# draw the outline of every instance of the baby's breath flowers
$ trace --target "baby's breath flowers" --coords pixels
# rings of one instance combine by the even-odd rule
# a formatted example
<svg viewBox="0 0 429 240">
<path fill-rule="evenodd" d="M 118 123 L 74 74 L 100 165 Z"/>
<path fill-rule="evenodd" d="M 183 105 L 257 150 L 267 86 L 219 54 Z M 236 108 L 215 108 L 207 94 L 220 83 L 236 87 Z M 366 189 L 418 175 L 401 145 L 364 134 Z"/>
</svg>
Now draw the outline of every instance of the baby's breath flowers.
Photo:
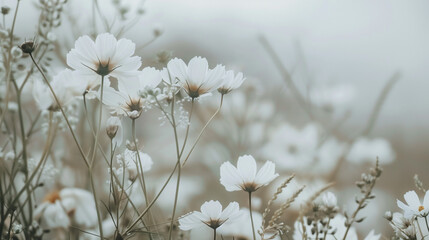
<svg viewBox="0 0 429 240">
<path fill-rule="evenodd" d="M 114 35 L 108 33 L 98 34 L 95 42 L 88 36 L 83 36 L 77 39 L 75 43 L 75 47 L 67 54 L 67 64 L 75 70 L 98 79 L 102 79 L 99 77 L 111 76 L 121 80 L 138 76 L 138 69 L 141 65 L 141 58 L 137 56 L 133 56 L 135 49 L 135 44 L 131 41 L 127 39 L 123 39 L 117 40 Z"/>
<path fill-rule="evenodd" d="M 176 58 L 170 60 L 167 66 L 170 76 L 173 80 L 173 82 L 176 77 L 178 79 L 188 95 L 193 99 L 197 98 L 212 91 L 217 89 L 222 83 L 224 79 L 225 75 L 225 67 L 221 65 L 217 65 L 214 69 L 209 69 L 207 59 L 200 57 L 193 57 L 189 62 L 187 66 L 183 60 Z"/>
<path fill-rule="evenodd" d="M 250 155 L 245 155 L 238 158 L 237 167 L 234 167 L 230 162 L 226 162 L 220 166 L 220 180 L 221 184 L 225 187 L 227 191 L 238 191 L 242 190 L 248 192 L 249 196 L 249 208 L 253 234 L 253 239 L 255 240 L 256 238 L 254 227 L 252 214 L 251 197 L 252 192 L 256 191 L 261 187 L 268 185 L 272 181 L 280 175 L 275 172 L 275 166 L 273 162 L 268 161 L 263 165 L 259 171 L 257 171 L 256 160 Z"/>
<path fill-rule="evenodd" d="M 401 201 L 397 199 L 397 204 L 399 208 L 401 208 L 404 212 L 404 217 L 410 219 L 414 217 L 426 217 L 429 213 L 429 191 L 426 192 L 423 202 L 420 201 L 419 197 L 415 191 L 408 191 L 408 192 L 404 194 L 404 198 L 407 204 L 405 204 Z"/>
<path fill-rule="evenodd" d="M 222 211 L 222 206 L 219 201 L 210 200 L 212 201 L 205 202 L 201 207 L 201 212 L 195 211 L 187 214 L 179 218 L 179 228 L 186 231 L 192 229 L 201 227 L 205 225 L 213 229 L 214 231 L 214 239 L 216 239 L 216 229 L 223 225 L 224 223 L 233 222 L 240 218 L 241 214 L 239 208 L 239 204 L 236 202 L 232 202 Z"/>
<path fill-rule="evenodd" d="M 247 78 L 244 78 L 242 73 L 240 72 L 235 75 L 234 76 L 234 72 L 231 70 L 227 71 L 226 71 L 224 80 L 222 84 L 217 88 L 218 92 L 222 94 L 226 94 L 230 92 L 235 89 L 239 88 L 246 79 Z"/>
</svg>

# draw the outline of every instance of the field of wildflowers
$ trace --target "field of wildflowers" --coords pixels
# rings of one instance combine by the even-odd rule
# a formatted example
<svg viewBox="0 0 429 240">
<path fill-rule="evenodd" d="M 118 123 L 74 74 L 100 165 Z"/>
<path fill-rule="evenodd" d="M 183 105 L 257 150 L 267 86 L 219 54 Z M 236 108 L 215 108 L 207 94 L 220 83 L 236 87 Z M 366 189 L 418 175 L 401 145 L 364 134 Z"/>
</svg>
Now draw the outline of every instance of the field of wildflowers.
<svg viewBox="0 0 429 240">
<path fill-rule="evenodd" d="M 323 84 L 309 81 L 304 90 L 296 81 L 294 72 L 282 62 L 281 55 L 264 35 L 257 37 L 260 45 L 283 80 L 282 86 L 272 86 L 264 79 L 256 79 L 235 65 L 217 63 L 196 49 L 187 49 L 192 57 L 176 55 L 174 50 L 158 49 L 155 55 L 145 56 L 145 49 L 163 37 L 165 29 L 153 27 L 149 41 L 129 37 L 133 31 L 142 31 L 141 20 L 146 15 L 142 1 L 95 0 L 82 3 L 82 12 L 87 6 L 91 14 L 72 15 L 77 6 L 65 0 L 10 0 L 1 2 L 0 37 L 0 239 L 135 239 L 202 240 L 206 239 L 265 240 L 336 240 L 429 239 L 429 195 L 418 175 L 413 176 L 414 185 L 403 195 L 393 195 L 381 190 L 377 185 L 384 175 L 383 168 L 398 159 L 391 142 L 372 133 L 385 102 L 401 75 L 394 72 L 380 89 L 370 113 L 358 129 L 346 132 L 342 126 L 349 120 L 351 110 L 347 106 L 357 94 L 353 86 L 345 83 Z M 38 14 L 38 21 L 28 25 L 22 24 L 26 14 Z M 86 18 L 86 25 L 79 26 L 79 18 Z M 24 36 L 20 28 L 27 29 Z"/>
</svg>

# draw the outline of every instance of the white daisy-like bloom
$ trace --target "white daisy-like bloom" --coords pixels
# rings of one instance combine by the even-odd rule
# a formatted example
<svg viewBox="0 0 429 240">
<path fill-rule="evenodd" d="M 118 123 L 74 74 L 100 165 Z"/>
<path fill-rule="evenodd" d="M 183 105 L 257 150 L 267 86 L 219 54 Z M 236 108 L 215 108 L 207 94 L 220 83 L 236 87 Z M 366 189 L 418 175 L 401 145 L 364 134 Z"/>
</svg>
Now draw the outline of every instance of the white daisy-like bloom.
<svg viewBox="0 0 429 240">
<path fill-rule="evenodd" d="M 426 192 L 423 202 L 420 201 L 419 197 L 415 191 L 408 191 L 408 192 L 404 194 L 404 198 L 407 204 L 405 204 L 401 201 L 397 199 L 397 204 L 399 208 L 401 208 L 404 212 L 404 217 L 410 219 L 417 216 L 421 216 L 424 217 L 428 215 L 429 211 L 429 191 Z"/>
<path fill-rule="evenodd" d="M 395 232 L 398 237 L 401 237 L 401 239 L 417 239 L 417 230 L 413 222 L 414 220 L 409 219 L 404 217 L 405 216 L 401 213 L 395 212 L 392 216 L 392 220 L 390 223 Z M 425 227 L 421 227 L 420 229 L 425 229 Z"/>
<path fill-rule="evenodd" d="M 345 223 L 346 219 L 342 214 L 338 214 L 330 221 L 329 226 L 331 227 L 326 237 L 326 240 L 334 240 L 343 239 L 346 229 Z M 304 229 L 301 222 L 296 221 L 294 225 L 294 229 L 293 240 L 303 240 L 303 231 Z M 316 239 L 316 233 L 312 231 L 312 226 L 307 224 L 307 218 L 304 217 L 303 221 L 306 226 L 305 227 L 306 234 L 308 239 Z M 358 236 L 354 227 L 351 227 L 347 235 L 347 240 L 358 240 Z M 322 224 L 319 221 L 318 225 L 319 229 L 323 228 Z"/>
<path fill-rule="evenodd" d="M 138 70 L 141 65 L 141 59 L 137 56 L 133 56 L 135 49 L 135 44 L 131 41 L 127 39 L 123 39 L 117 40 L 114 35 L 107 33 L 102 33 L 97 36 L 95 42 L 87 35 L 79 37 L 76 41 L 75 46 L 67 55 L 67 64 L 75 70 L 81 73 L 92 77 L 93 87 L 100 85 L 102 77 L 111 76 L 116 78 L 122 80 L 138 76 Z"/>
<path fill-rule="evenodd" d="M 34 217 L 38 219 L 42 218 L 42 222 L 49 228 L 68 228 L 71 224 L 85 228 L 93 228 L 97 223 L 97 215 L 95 205 L 92 194 L 86 190 L 75 188 L 65 188 L 60 191 L 55 191 L 46 195 L 42 203 L 34 210 Z"/>
<path fill-rule="evenodd" d="M 178 79 L 185 90 L 189 96 L 194 99 L 199 97 L 212 91 L 217 89 L 222 83 L 224 79 L 225 75 L 225 67 L 221 65 L 217 65 L 214 69 L 209 69 L 207 59 L 200 57 L 193 57 L 189 62 L 187 66 L 183 60 L 176 58 L 170 60 L 167 66 L 168 71 L 170 75 L 170 79 Z"/>
<path fill-rule="evenodd" d="M 395 153 L 389 141 L 381 138 L 375 139 L 370 139 L 362 137 L 356 139 L 351 148 L 349 153 L 346 158 L 349 162 L 358 163 L 363 163 L 365 162 L 374 163 L 378 157 L 380 164 L 387 164 L 392 163 L 395 159 Z"/>
<path fill-rule="evenodd" d="M 234 71 L 230 70 L 228 71 L 226 71 L 224 80 L 223 81 L 221 85 L 220 87 L 219 85 L 218 91 L 222 94 L 226 94 L 237 88 L 241 86 L 244 81 L 247 79 L 245 78 L 244 78 L 242 73 L 240 72 L 235 75 L 234 76 Z"/>
<path fill-rule="evenodd" d="M 152 158 L 147 154 L 140 151 L 135 151 L 127 149 L 126 148 L 122 155 L 121 154 L 117 156 L 118 163 L 123 165 L 127 171 L 130 179 L 135 179 L 140 172 L 140 167 L 142 168 L 143 172 L 146 172 L 150 170 L 153 164 Z"/>
<path fill-rule="evenodd" d="M 217 229 L 225 223 L 230 223 L 235 221 L 241 216 L 241 212 L 239 209 L 239 204 L 236 202 L 232 202 L 222 211 L 222 206 L 219 201 L 210 200 L 212 201 L 205 202 L 201 207 L 200 212 L 196 211 L 187 214 L 179 218 L 179 228 L 186 231 L 192 229 L 201 227 L 205 225 L 213 229 Z"/>
<path fill-rule="evenodd" d="M 154 68 L 150 67 L 145 67 L 140 73 L 137 79 L 129 79 L 122 81 L 118 81 L 118 91 L 109 86 L 104 89 L 103 103 L 109 106 L 114 114 L 123 115 L 130 117 L 132 119 L 136 119 L 141 115 L 146 99 L 142 98 L 142 91 L 149 89 L 153 89 L 157 87 L 161 81 L 161 76 L 159 71 Z"/>
<path fill-rule="evenodd" d="M 238 158 L 237 167 L 233 166 L 230 162 L 226 162 L 221 165 L 220 170 L 220 180 L 221 184 L 225 187 L 227 191 L 239 191 L 241 190 L 249 192 L 253 192 L 262 187 L 268 185 L 272 181 L 280 175 L 275 172 L 275 165 L 272 161 L 267 161 L 261 168 L 258 172 L 257 167 L 255 159 L 250 155 L 245 155 Z"/>
<path fill-rule="evenodd" d="M 113 146 L 120 146 L 122 142 L 123 138 L 123 133 L 121 120 L 120 118 L 115 116 L 111 116 L 111 117 L 107 119 L 106 124 L 106 132 L 110 139 L 112 139 Z"/>
<path fill-rule="evenodd" d="M 316 86 L 309 91 L 309 96 L 313 103 L 318 106 L 324 109 L 329 111 L 333 111 L 341 107 L 347 107 L 353 100 L 356 95 L 356 89 L 354 86 L 347 84 L 334 84 L 326 85 Z"/>
<path fill-rule="evenodd" d="M 78 73 L 69 69 L 65 69 L 58 74 L 54 76 L 50 84 L 61 106 L 65 106 L 71 103 L 76 97 L 80 96 L 84 93 L 85 89 L 85 78 L 81 78 Z M 51 91 L 47 85 L 40 81 L 35 81 L 33 85 L 33 96 L 40 110 L 50 110 L 55 111 L 60 109 Z"/>
<path fill-rule="evenodd" d="M 346 145 L 335 138 L 331 137 L 324 139 L 317 124 L 309 124 L 302 129 L 298 129 L 286 123 L 271 129 L 268 138 L 270 139 L 262 146 L 260 153 L 263 157 L 273 160 L 280 169 L 297 172 L 300 171 L 306 173 L 310 171 L 317 175 L 331 172 L 336 165 L 338 160 L 342 155 L 346 149 Z"/>
</svg>

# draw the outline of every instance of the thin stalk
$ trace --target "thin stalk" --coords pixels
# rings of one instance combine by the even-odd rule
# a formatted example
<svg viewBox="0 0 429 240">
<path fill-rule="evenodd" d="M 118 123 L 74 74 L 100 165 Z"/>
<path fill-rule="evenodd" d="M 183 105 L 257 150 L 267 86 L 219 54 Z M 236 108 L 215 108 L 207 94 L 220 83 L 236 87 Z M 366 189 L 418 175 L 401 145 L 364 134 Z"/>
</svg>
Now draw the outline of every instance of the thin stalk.
<svg viewBox="0 0 429 240">
<path fill-rule="evenodd" d="M 216 240 L 216 234 L 217 236 L 216 232 L 216 228 L 213 228 L 214 232 L 214 238 L 212 239 Z"/>
<path fill-rule="evenodd" d="M 191 154 L 196 146 L 205 130 L 210 123 L 219 112 L 222 106 L 223 102 L 224 94 L 222 94 L 221 97 L 220 103 L 219 107 L 209 120 L 207 121 L 204 127 L 203 127 L 196 140 L 188 154 L 184 160 L 182 166 L 184 166 L 189 158 Z"/>
<path fill-rule="evenodd" d="M 97 215 L 100 234 L 101 239 L 104 239 L 103 235 L 102 224 L 102 220 L 99 206 L 98 201 L 97 193 L 94 182 L 93 172 L 93 168 L 97 151 L 98 142 L 101 125 L 102 116 L 103 104 L 102 106 L 103 101 L 104 75 L 102 75 L 101 81 L 100 92 L 101 90 L 100 97 L 100 109 L 99 114 L 98 125 L 96 133 L 94 148 L 92 158 L 90 164 L 89 171 L 91 186 L 93 190 L 93 196 L 94 198 Z"/>
<path fill-rule="evenodd" d="M 161 189 L 155 197 L 151 202 L 148 207 L 144 210 L 124 232 L 125 233 L 120 235 L 124 236 L 128 234 L 132 229 L 140 220 L 140 219 L 146 215 L 148 211 L 153 205 L 157 200 L 171 179 L 179 165 L 177 162 L 173 170 L 166 181 Z"/>
<path fill-rule="evenodd" d="M 13 20 L 11 28 L 9 42 L 10 42 L 9 47 L 10 47 L 8 52 L 7 63 L 7 71 L 5 79 L 6 79 L 6 91 L 5 98 L 4 98 L 6 101 L 4 111 L 2 111 L 2 114 L 0 118 L 0 126 L 2 125 L 5 115 L 8 109 L 8 105 L 9 101 L 8 100 L 10 91 L 8 91 L 10 86 L 11 63 L 11 59 L 12 55 L 11 56 L 11 51 L 13 44 L 13 40 L 15 25 L 18 11 L 20 3 L 20 0 L 18 0 L 16 4 Z M 0 230 L 2 230 L 3 226 L 0 226 Z"/>
<path fill-rule="evenodd" d="M 33 62 L 41 74 L 45 82 L 49 88 L 53 96 L 55 101 L 59 108 L 65 120 L 68 127 L 77 146 L 81 155 L 82 156 L 87 167 L 89 168 L 89 163 L 85 155 L 81 146 L 77 140 L 77 138 L 71 125 L 55 93 L 46 76 L 41 69 L 37 63 L 32 55 L 33 54 L 29 54 Z"/>
<path fill-rule="evenodd" d="M 137 161 L 138 167 L 140 168 L 141 176 L 141 183 L 144 196 L 145 200 L 146 206 L 147 207 L 149 203 L 148 198 L 147 189 L 145 181 L 144 173 L 143 169 L 140 154 L 137 146 L 136 133 L 135 120 L 133 117 L 132 122 L 132 132 L 134 145 L 136 149 Z M 149 233 L 149 238 L 152 240 L 152 235 L 149 228 L 147 228 L 147 229 Z M 148 212 L 149 216 L 152 216 L 150 211 Z"/>
<path fill-rule="evenodd" d="M 177 178 L 175 195 L 171 220 L 170 224 L 169 233 L 169 240 L 173 239 L 172 238 L 172 232 L 175 216 L 175 214 L 177 206 L 177 201 L 179 192 L 181 173 L 181 167 L 182 167 L 180 163 L 181 157 L 179 149 L 179 144 L 177 131 L 174 113 L 174 107 L 175 99 L 173 96 L 173 100 L 171 104 L 171 113 L 172 125 L 174 133 L 176 148 L 177 159 L 178 169 L 178 173 Z"/>
<path fill-rule="evenodd" d="M 252 228 L 253 240 L 256 240 L 256 236 L 254 226 L 254 224 L 252 210 L 252 206 L 251 202 L 252 204 L 251 196 L 252 192 L 249 191 L 248 193 L 249 207 L 249 211 L 250 215 L 251 223 Z"/>
</svg>

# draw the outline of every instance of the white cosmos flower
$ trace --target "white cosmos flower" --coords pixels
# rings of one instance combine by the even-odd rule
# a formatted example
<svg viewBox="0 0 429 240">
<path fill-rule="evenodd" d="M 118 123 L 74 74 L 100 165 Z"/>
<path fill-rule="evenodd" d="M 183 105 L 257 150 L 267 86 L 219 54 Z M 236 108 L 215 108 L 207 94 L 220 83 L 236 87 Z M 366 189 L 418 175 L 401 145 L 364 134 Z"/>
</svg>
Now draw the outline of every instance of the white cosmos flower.
<svg viewBox="0 0 429 240">
<path fill-rule="evenodd" d="M 239 208 L 239 204 L 236 202 L 232 202 L 222 211 L 222 206 L 219 201 L 210 200 L 212 201 L 206 202 L 201 206 L 201 212 L 195 211 L 187 214 L 183 216 L 179 219 L 179 224 L 180 229 L 185 230 L 189 230 L 200 227 L 206 225 L 211 228 L 216 229 L 226 222 L 233 222 L 237 220 L 241 215 Z"/>
<path fill-rule="evenodd" d="M 55 76 L 54 75 L 53 79 L 50 84 L 61 106 L 65 106 L 70 103 L 78 96 L 82 96 L 85 90 L 85 78 L 80 76 L 78 73 L 69 69 L 65 69 Z M 51 91 L 48 86 L 40 81 L 35 81 L 33 87 L 33 96 L 40 110 L 58 110 L 58 106 L 56 101 Z"/>
<path fill-rule="evenodd" d="M 140 167 L 142 168 L 143 172 L 146 172 L 150 170 L 153 164 L 152 158 L 147 154 L 140 151 L 138 151 L 139 156 L 138 154 L 137 156 L 137 151 L 130 150 L 126 148 L 123 154 L 117 156 L 118 160 L 118 161 L 121 165 L 123 163 L 125 168 L 128 172 L 129 175 L 128 175 L 130 179 L 135 179 L 140 172 Z"/>
<path fill-rule="evenodd" d="M 147 67 L 141 71 L 137 79 L 129 79 L 122 81 L 118 81 L 118 91 L 108 86 L 104 89 L 103 103 L 107 105 L 112 109 L 112 113 L 123 115 L 127 116 L 133 119 L 137 118 L 141 115 L 146 99 L 142 98 L 142 91 L 149 89 L 153 89 L 157 87 L 161 81 L 161 76 L 159 71 L 154 68 Z"/>
<path fill-rule="evenodd" d="M 191 98 L 197 98 L 214 90 L 218 88 L 222 83 L 225 76 L 225 67 L 221 65 L 217 65 L 214 69 L 209 69 L 207 59 L 200 57 L 193 57 L 189 62 L 187 66 L 182 59 L 175 58 L 169 61 L 167 68 L 170 74 L 170 78 L 173 79 L 177 78 L 187 93 Z"/>
<path fill-rule="evenodd" d="M 218 91 L 222 94 L 226 94 L 237 88 L 241 86 L 244 81 L 246 80 L 241 72 L 237 73 L 238 74 L 234 76 L 234 71 L 230 70 L 228 71 L 226 71 L 224 80 L 220 87 L 219 86 Z"/>
<path fill-rule="evenodd" d="M 346 159 L 350 162 L 358 163 L 362 163 L 367 162 L 374 163 L 378 157 L 380 164 L 387 164 L 392 163 L 395 159 L 395 153 L 392 148 L 391 144 L 386 140 L 381 138 L 375 139 L 369 139 L 362 137 L 355 140 Z"/>
<path fill-rule="evenodd" d="M 233 166 L 230 162 L 226 162 L 221 165 L 220 170 L 220 181 L 222 185 L 224 185 L 227 191 L 238 191 L 243 190 L 249 192 L 253 192 L 260 188 L 260 187 L 268 185 L 274 179 L 280 175 L 275 172 L 275 164 L 269 161 L 264 164 L 258 172 L 257 167 L 255 159 L 249 155 L 245 155 L 238 158 L 237 167 Z"/>
<path fill-rule="evenodd" d="M 407 204 L 405 204 L 401 201 L 397 199 L 397 204 L 399 208 L 401 208 L 404 212 L 404 217 L 410 219 L 416 216 L 427 216 L 429 212 L 429 191 L 427 191 L 424 197 L 423 203 L 421 203 L 419 198 L 416 192 L 414 191 L 408 191 L 408 192 L 404 194 L 404 198 Z"/>
<path fill-rule="evenodd" d="M 86 190 L 75 188 L 65 188 L 60 191 L 54 191 L 46 196 L 43 203 L 38 206 L 35 210 L 34 215 L 36 219 L 42 218 L 44 223 L 50 228 L 68 228 L 70 224 L 86 228 L 93 228 L 97 223 L 97 214 L 95 209 L 95 205 L 92 194 Z"/>
<path fill-rule="evenodd" d="M 317 175 L 328 173 L 336 166 L 337 162 L 344 152 L 346 146 L 344 143 L 340 142 L 334 137 L 323 138 L 323 135 L 320 131 L 318 125 L 311 123 L 301 129 L 297 129 L 286 123 L 274 128 L 273 128 L 269 135 L 269 139 L 260 150 L 263 157 L 273 160 L 280 169 L 292 171 L 298 171 L 306 173 L 312 172 Z"/>
<path fill-rule="evenodd" d="M 95 42 L 87 35 L 79 37 L 76 41 L 75 46 L 67 55 L 67 64 L 75 70 L 92 77 L 94 87 L 100 84 L 101 76 L 111 76 L 121 80 L 133 77 L 137 77 L 139 68 L 141 65 L 141 59 L 137 56 L 133 56 L 135 49 L 135 44 L 131 41 L 127 39 L 123 39 L 117 40 L 114 35 L 108 33 L 98 34 Z"/>
</svg>

